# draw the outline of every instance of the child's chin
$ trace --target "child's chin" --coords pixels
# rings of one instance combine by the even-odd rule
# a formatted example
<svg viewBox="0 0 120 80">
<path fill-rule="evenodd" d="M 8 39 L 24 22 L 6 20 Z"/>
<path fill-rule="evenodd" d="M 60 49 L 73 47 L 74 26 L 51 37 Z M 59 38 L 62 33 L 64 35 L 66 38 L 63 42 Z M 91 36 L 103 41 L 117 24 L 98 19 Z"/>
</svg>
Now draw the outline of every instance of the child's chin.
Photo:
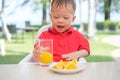
<svg viewBox="0 0 120 80">
<path fill-rule="evenodd" d="M 60 30 L 56 30 L 61 33 L 65 32 L 65 30 L 63 29 L 58 29 Z"/>
<path fill-rule="evenodd" d="M 64 31 L 57 31 L 60 33 L 66 32 Z"/>
</svg>

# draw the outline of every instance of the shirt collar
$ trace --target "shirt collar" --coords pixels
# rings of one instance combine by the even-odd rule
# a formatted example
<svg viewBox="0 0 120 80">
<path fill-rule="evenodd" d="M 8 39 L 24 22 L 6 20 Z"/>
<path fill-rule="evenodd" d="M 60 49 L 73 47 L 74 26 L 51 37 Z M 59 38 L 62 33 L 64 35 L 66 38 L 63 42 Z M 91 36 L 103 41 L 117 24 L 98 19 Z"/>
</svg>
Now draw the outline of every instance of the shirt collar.
<svg viewBox="0 0 120 80">
<path fill-rule="evenodd" d="M 53 27 L 51 27 L 49 28 L 49 32 L 51 32 L 57 34 L 61 34 L 61 33 L 56 31 Z M 72 32 L 73 31 L 73 27 L 71 25 L 70 28 L 66 31 L 63 33 L 68 33 L 68 34 Z"/>
</svg>

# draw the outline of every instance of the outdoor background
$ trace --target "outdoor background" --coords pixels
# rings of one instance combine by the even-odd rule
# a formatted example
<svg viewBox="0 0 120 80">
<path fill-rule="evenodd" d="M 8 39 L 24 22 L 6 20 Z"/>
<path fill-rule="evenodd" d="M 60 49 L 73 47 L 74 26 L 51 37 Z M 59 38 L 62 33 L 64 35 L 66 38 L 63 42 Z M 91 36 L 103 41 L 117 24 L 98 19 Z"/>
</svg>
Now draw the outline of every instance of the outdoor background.
<svg viewBox="0 0 120 80">
<path fill-rule="evenodd" d="M 17 30 L 17 28 L 26 28 L 24 27 L 36 28 L 38 29 L 44 25 L 49 24 L 50 22 L 49 16 L 50 4 L 50 0 L 0 0 L 0 39 L 1 39 L 5 40 L 5 43 L 6 55 L 2 56 L 0 51 L 0 64 L 16 64 L 20 62 L 24 57 L 30 53 L 32 53 L 33 47 L 34 42 L 37 35 L 37 30 L 34 31 L 34 32 L 31 30 Z M 76 0 L 77 6 L 75 15 L 77 16 L 77 17 L 74 23 L 72 23 L 73 27 L 85 35 L 88 40 L 89 40 L 91 49 L 91 55 L 85 59 L 89 62 L 94 62 L 109 61 L 113 61 L 115 60 L 112 54 L 114 50 L 119 49 L 119 47 L 120 46 L 112 45 L 116 42 L 118 41 L 111 41 L 113 42 L 113 44 L 109 43 L 108 43 L 112 37 L 120 34 L 120 1 L 118 0 Z M 11 38 L 9 35 L 10 33 L 12 36 Z M 119 45 L 120 42 L 119 41 L 118 44 Z"/>
</svg>

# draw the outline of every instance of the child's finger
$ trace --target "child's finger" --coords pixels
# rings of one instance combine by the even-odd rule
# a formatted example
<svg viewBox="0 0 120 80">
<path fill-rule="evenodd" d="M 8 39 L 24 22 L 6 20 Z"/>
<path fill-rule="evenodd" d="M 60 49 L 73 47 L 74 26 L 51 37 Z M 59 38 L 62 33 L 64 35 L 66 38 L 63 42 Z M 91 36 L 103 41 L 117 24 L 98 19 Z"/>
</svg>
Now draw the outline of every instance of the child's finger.
<svg viewBox="0 0 120 80">
<path fill-rule="evenodd" d="M 66 58 L 66 59 L 70 57 L 66 54 L 61 56 L 63 57 L 61 58 Z"/>
<path fill-rule="evenodd" d="M 69 61 L 74 60 L 72 58 L 68 58 L 65 60 Z"/>
<path fill-rule="evenodd" d="M 62 58 L 64 58 L 68 61 L 72 60 L 73 58 L 68 54 L 64 54 L 66 55 L 62 55 Z"/>
<path fill-rule="evenodd" d="M 33 53 L 33 54 L 38 60 L 40 56 L 40 54 L 39 50 L 35 50 L 34 48 Z"/>
</svg>

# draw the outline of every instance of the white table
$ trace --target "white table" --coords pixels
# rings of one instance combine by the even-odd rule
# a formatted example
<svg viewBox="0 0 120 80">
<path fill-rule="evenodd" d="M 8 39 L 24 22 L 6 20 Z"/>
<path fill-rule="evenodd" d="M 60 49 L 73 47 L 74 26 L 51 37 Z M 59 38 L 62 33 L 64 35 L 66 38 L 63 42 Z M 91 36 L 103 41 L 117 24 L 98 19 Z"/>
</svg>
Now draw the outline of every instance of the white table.
<svg viewBox="0 0 120 80">
<path fill-rule="evenodd" d="M 59 74 L 54 72 L 50 70 L 49 71 L 47 67 L 42 67 L 38 64 L 4 64 L 0 65 L 0 80 L 120 80 L 120 63 L 116 62 L 90 62 L 92 63 L 88 63 L 86 69 L 78 73 L 72 74 Z"/>
</svg>

